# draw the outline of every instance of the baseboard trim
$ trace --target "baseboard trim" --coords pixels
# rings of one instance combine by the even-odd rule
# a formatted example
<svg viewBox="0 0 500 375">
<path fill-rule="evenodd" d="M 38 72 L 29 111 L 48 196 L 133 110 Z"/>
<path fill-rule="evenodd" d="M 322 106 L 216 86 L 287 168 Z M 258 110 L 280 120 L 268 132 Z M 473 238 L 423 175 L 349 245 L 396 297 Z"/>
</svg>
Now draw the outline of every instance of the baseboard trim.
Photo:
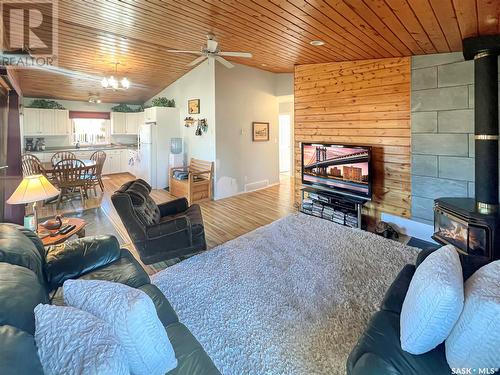
<svg viewBox="0 0 500 375">
<path fill-rule="evenodd" d="M 214 201 L 216 201 L 220 200 L 237 196 L 249 193 L 256 192 L 261 190 L 268 189 L 268 188 L 280 185 L 280 181 L 276 183 L 269 184 L 266 186 L 255 189 L 247 191 L 241 191 L 228 196 L 222 197 L 214 197 Z"/>
</svg>

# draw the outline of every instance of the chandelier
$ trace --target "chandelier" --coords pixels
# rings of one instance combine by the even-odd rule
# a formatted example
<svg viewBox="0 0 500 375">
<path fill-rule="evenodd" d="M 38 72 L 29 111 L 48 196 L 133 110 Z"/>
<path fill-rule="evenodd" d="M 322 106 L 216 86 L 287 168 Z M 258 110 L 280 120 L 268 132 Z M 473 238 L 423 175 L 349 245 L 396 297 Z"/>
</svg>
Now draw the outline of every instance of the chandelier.
<svg viewBox="0 0 500 375">
<path fill-rule="evenodd" d="M 104 77 L 101 81 L 101 84 L 103 88 L 108 89 L 115 90 L 113 91 L 120 90 L 127 90 L 130 86 L 130 82 L 125 76 L 121 79 L 116 78 L 112 75 L 108 77 Z M 115 64 L 115 75 L 117 75 L 117 66 L 121 63 L 117 62 Z"/>
</svg>

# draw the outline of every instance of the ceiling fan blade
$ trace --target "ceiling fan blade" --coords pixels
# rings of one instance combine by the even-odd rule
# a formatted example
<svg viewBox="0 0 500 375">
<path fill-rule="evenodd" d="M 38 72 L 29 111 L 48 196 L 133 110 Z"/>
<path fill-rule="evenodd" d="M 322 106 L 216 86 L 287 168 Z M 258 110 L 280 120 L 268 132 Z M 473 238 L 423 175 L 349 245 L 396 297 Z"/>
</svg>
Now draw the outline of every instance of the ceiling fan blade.
<svg viewBox="0 0 500 375">
<path fill-rule="evenodd" d="M 188 64 L 186 65 L 189 66 L 194 66 L 205 60 L 208 57 L 206 56 L 201 56 L 197 58 Z"/>
<path fill-rule="evenodd" d="M 248 58 L 252 58 L 252 54 L 247 52 L 220 52 L 218 53 L 220 56 L 235 57 Z"/>
<path fill-rule="evenodd" d="M 227 68 L 231 69 L 232 67 L 233 69 L 234 65 L 222 57 L 220 56 L 216 56 L 215 59 Z"/>
<path fill-rule="evenodd" d="M 174 53 L 186 53 L 198 55 L 202 55 L 203 53 L 199 51 L 194 51 L 178 50 L 168 50 L 165 52 Z"/>
<path fill-rule="evenodd" d="M 207 42 L 207 48 L 210 52 L 214 52 L 217 51 L 218 43 L 216 40 L 212 39 L 208 39 Z"/>
</svg>

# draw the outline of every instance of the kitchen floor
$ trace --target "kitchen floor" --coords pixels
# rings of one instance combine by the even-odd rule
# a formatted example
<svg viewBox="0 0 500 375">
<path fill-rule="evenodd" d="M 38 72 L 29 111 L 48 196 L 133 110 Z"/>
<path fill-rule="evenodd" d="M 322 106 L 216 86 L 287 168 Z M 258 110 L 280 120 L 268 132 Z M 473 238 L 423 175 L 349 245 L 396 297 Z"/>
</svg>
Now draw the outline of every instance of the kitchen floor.
<svg viewBox="0 0 500 375">
<path fill-rule="evenodd" d="M 204 219 L 207 242 L 210 248 L 235 238 L 296 211 L 293 202 L 293 182 L 292 178 L 282 175 L 280 184 L 261 190 L 215 201 L 204 202 L 200 204 Z M 121 237 L 125 246 L 139 259 L 128 235 L 120 219 L 111 202 L 111 195 L 124 183 L 135 178 L 131 174 L 125 173 L 104 176 L 103 182 L 105 186 L 104 193 L 97 189 L 97 197 L 90 191 L 90 198 L 82 205 L 81 200 L 76 198 L 63 203 L 57 212 L 54 204 L 48 204 L 41 208 L 39 214 L 40 218 L 53 216 L 57 213 L 62 213 L 66 216 L 81 216 L 83 211 L 86 221 L 101 220 L 104 213 L 114 227 L 93 225 L 87 234 L 105 234 L 113 232 Z M 169 201 L 176 198 L 164 190 L 153 190 L 151 196 L 158 203 Z M 157 271 L 158 267 L 145 266 L 146 271 L 151 274 Z"/>
</svg>

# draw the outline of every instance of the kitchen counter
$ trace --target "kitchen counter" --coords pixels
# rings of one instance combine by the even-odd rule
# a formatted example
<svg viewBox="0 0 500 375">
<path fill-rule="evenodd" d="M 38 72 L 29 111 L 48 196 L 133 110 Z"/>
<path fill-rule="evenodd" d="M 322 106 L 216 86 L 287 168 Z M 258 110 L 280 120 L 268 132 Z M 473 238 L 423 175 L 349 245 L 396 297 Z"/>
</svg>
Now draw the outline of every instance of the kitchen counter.
<svg viewBox="0 0 500 375">
<path fill-rule="evenodd" d="M 77 148 L 74 146 L 51 147 L 47 147 L 44 151 L 28 151 L 26 152 L 39 153 L 53 153 L 61 151 L 81 152 L 88 151 L 110 150 L 131 149 L 137 149 L 137 144 L 110 144 L 108 145 L 84 146 Z"/>
<path fill-rule="evenodd" d="M 104 151 L 106 154 L 106 158 L 102 172 L 104 175 L 118 173 L 128 173 L 135 175 L 133 159 L 137 153 L 137 146 L 134 144 L 109 144 L 107 145 L 99 145 L 82 147 L 77 149 L 73 146 L 50 147 L 43 151 L 33 151 L 28 153 L 35 155 L 42 163 L 47 163 L 52 162 L 52 158 L 55 153 L 59 151 L 70 151 L 80 160 L 90 159 L 92 154 L 96 151 Z"/>
</svg>

